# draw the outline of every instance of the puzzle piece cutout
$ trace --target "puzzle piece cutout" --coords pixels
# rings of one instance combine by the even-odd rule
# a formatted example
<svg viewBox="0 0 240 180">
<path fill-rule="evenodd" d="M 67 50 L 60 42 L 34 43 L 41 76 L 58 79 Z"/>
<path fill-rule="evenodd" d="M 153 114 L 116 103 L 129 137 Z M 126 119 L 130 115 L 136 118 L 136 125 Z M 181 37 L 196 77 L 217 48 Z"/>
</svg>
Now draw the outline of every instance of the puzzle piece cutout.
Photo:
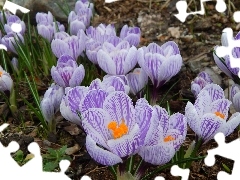
<svg viewBox="0 0 240 180">
<path fill-rule="evenodd" d="M 233 36 L 233 30 L 230 28 L 226 28 L 221 32 L 226 33 L 227 42 L 223 43 L 229 45 L 227 46 L 221 46 L 216 48 L 216 55 L 219 57 L 223 57 L 227 55 L 229 56 L 230 64 L 231 68 L 240 68 L 240 58 L 236 58 L 234 57 L 232 52 L 235 47 L 239 47 L 240 49 L 240 40 L 235 40 Z M 238 76 L 240 77 L 240 72 L 239 70 Z"/>
<path fill-rule="evenodd" d="M 215 155 L 218 155 L 234 161 L 232 172 L 232 174 L 229 174 L 223 171 L 220 171 L 217 176 L 217 179 L 220 180 L 227 180 L 225 179 L 232 180 L 238 180 L 240 176 L 240 170 L 239 172 L 240 164 L 240 158 L 239 154 L 240 150 L 240 139 L 238 138 L 235 140 L 229 143 L 225 143 L 225 137 L 223 133 L 217 133 L 214 138 L 218 145 L 218 147 L 207 151 L 208 154 L 204 160 L 205 164 L 208 166 L 213 166 L 215 163 Z"/>
<path fill-rule="evenodd" d="M 202 10 L 198 11 L 187 13 L 187 8 L 188 6 L 186 1 L 185 0 L 181 0 L 176 3 L 176 9 L 178 10 L 178 14 L 173 15 L 181 21 L 181 22 L 185 22 L 185 21 L 187 17 L 188 16 L 192 14 L 193 15 L 197 14 L 204 15 L 205 13 L 205 11 L 203 3 L 209 1 L 214 1 L 212 0 L 200 0 L 200 3 L 201 9 Z M 215 7 L 218 12 L 223 12 L 225 11 L 227 7 L 225 2 L 223 1 L 225 0 L 217 0 L 216 6 Z"/>
</svg>

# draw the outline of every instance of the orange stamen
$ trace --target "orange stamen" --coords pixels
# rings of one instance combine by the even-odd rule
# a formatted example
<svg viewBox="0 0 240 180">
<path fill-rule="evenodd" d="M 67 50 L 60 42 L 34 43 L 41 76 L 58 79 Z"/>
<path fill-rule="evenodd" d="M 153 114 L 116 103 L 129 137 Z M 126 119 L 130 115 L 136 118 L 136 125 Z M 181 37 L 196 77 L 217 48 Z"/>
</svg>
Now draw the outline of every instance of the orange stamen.
<svg viewBox="0 0 240 180">
<path fill-rule="evenodd" d="M 136 74 L 140 74 L 140 70 L 137 70 L 133 73 Z"/>
<path fill-rule="evenodd" d="M 0 71 L 0 77 L 4 74 L 2 73 L 4 72 Z"/>
<path fill-rule="evenodd" d="M 172 136 L 170 135 L 164 138 L 164 142 L 167 142 L 175 140 L 176 139 Z"/>
<path fill-rule="evenodd" d="M 128 130 L 128 128 L 123 119 L 122 122 L 119 126 L 118 128 L 117 126 L 117 122 L 113 121 L 108 124 L 108 129 L 112 130 L 114 139 L 120 138 L 121 137 L 126 134 L 127 134 Z"/>
<path fill-rule="evenodd" d="M 215 115 L 220 117 L 220 118 L 224 119 L 225 116 L 223 116 L 225 115 L 219 112 L 215 112 Z"/>
</svg>

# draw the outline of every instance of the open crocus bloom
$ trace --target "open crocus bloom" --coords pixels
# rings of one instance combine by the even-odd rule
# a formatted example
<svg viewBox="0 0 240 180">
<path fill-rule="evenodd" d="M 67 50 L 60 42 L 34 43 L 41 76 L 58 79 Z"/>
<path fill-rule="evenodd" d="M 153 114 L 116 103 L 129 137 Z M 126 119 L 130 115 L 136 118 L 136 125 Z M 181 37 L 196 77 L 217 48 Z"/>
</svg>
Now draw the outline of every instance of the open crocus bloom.
<svg viewBox="0 0 240 180">
<path fill-rule="evenodd" d="M 211 79 L 210 75 L 203 71 L 204 72 L 200 72 L 196 78 L 195 77 L 194 81 L 191 82 L 191 90 L 195 97 L 196 98 L 200 91 L 208 84 L 213 83 L 212 79 Z"/>
<path fill-rule="evenodd" d="M 170 116 L 168 115 L 167 111 L 163 108 L 157 105 L 153 106 L 153 107 L 149 105 L 147 101 L 143 97 L 137 101 L 136 105 L 136 109 L 139 113 L 137 116 L 137 120 L 138 124 L 145 124 L 144 126 L 147 131 L 142 131 L 141 135 L 142 139 L 144 136 L 144 145 L 140 149 L 138 153 L 145 161 L 154 165 L 161 165 L 166 163 L 170 161 L 185 139 L 187 131 L 187 122 L 186 118 L 183 114 L 179 113 L 174 114 Z M 153 117 L 149 123 L 149 125 L 147 121 L 149 116 Z M 138 118 L 142 116 L 145 116 L 145 118 Z"/>
<path fill-rule="evenodd" d="M 185 110 L 185 115 L 187 118 L 188 123 L 191 129 L 195 132 L 198 137 L 202 139 L 204 143 L 205 143 L 212 139 L 218 132 L 222 132 L 226 136 L 233 132 L 235 128 L 239 125 L 240 121 L 240 115 L 238 112 L 233 114 L 231 118 L 227 122 L 229 108 L 231 103 L 229 100 L 224 98 L 224 92 L 221 87 L 215 84 L 209 84 L 202 89 L 197 98 L 194 105 L 190 102 L 187 103 Z"/>
<path fill-rule="evenodd" d="M 240 112 L 240 86 L 237 84 L 235 84 L 231 86 L 230 93 L 230 99 L 232 102 L 234 107 L 237 112 Z"/>
<path fill-rule="evenodd" d="M 142 116 L 138 118 L 144 118 L 145 123 L 140 124 L 136 123 L 136 115 L 141 113 L 136 109 L 143 110 L 136 107 L 134 108 L 131 98 L 123 92 L 119 91 L 114 91 L 116 92 L 110 93 L 105 99 L 102 108 L 90 108 L 82 113 L 83 119 L 82 123 L 83 127 L 87 134 L 86 141 L 86 148 L 91 157 L 96 161 L 101 164 L 110 166 L 118 163 L 122 162 L 122 157 L 130 156 L 138 152 L 139 149 L 142 145 L 144 140 L 140 134 L 141 132 L 145 132 L 144 127 L 148 127 L 148 123 L 152 120 L 146 116 Z"/>
<path fill-rule="evenodd" d="M 182 57 L 181 57 L 179 49 L 176 43 L 172 41 L 171 41 L 164 43 L 161 47 L 155 43 L 151 43 L 146 47 L 139 48 L 137 55 L 138 62 L 140 66 L 146 73 L 150 78 L 153 84 L 156 88 L 161 86 L 167 82 L 180 71 L 182 64 Z"/>
</svg>

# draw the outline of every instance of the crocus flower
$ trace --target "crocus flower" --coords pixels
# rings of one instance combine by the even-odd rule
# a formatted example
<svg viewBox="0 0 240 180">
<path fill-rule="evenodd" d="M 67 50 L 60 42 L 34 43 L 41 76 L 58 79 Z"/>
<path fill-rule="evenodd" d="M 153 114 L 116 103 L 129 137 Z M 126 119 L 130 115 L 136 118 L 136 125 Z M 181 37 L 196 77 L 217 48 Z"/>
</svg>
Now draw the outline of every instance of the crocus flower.
<svg viewBox="0 0 240 180">
<path fill-rule="evenodd" d="M 48 22 L 42 22 L 38 24 L 37 23 L 37 28 L 38 34 L 39 34 L 44 38 L 48 40 L 50 42 L 52 41 L 54 33 L 54 29 L 52 25 L 47 23 Z"/>
<path fill-rule="evenodd" d="M 208 84 L 213 83 L 212 79 L 211 79 L 210 75 L 203 71 L 201 72 L 200 72 L 196 78 L 195 77 L 194 81 L 191 82 L 191 90 L 195 97 L 196 98 L 200 91 Z"/>
<path fill-rule="evenodd" d="M 133 72 L 127 74 L 126 77 L 127 77 L 130 88 L 130 92 L 134 95 L 135 95 L 143 89 L 144 87 L 148 82 L 148 77 L 146 73 L 144 72 L 142 68 L 135 68 L 133 71 Z"/>
<path fill-rule="evenodd" d="M 182 64 L 182 58 L 179 51 L 178 47 L 176 43 L 172 41 L 168 41 L 160 47 L 160 46 L 155 43 L 151 43 L 146 47 L 139 48 L 137 55 L 138 62 L 140 66 L 146 73 L 150 78 L 153 84 L 156 88 L 160 87 L 166 83 L 167 82 L 180 71 Z"/>
<path fill-rule="evenodd" d="M 0 91 L 2 92 L 7 91 L 11 91 L 13 86 L 13 81 L 10 75 L 10 74 L 3 70 L 3 69 L 0 65 Z"/>
<path fill-rule="evenodd" d="M 222 132 L 226 137 L 233 132 L 235 128 L 239 125 L 240 121 L 240 113 L 234 113 L 228 121 L 226 121 L 228 117 L 228 113 L 231 102 L 227 99 L 225 99 L 223 89 L 219 86 L 215 84 L 208 84 L 199 93 L 194 105 L 190 102 L 187 103 L 185 110 L 185 115 L 187 118 L 188 123 L 191 129 L 196 133 L 197 137 L 202 139 L 202 142 L 206 143 L 214 137 L 218 132 Z"/>
<path fill-rule="evenodd" d="M 8 11 L 4 11 L 4 15 L 3 16 L 3 12 L 1 10 L 0 13 L 0 20 L 2 24 L 8 23 L 6 21 L 5 23 L 4 16 L 5 14 L 6 19 L 7 21 L 8 17 L 10 17 L 12 14 Z"/>
<path fill-rule="evenodd" d="M 57 85 L 53 83 L 48 89 L 45 93 L 43 98 L 40 104 L 41 110 L 46 121 L 49 123 L 53 120 L 55 113 L 59 110 L 61 101 L 64 94 L 64 88 Z"/>
<path fill-rule="evenodd" d="M 108 40 L 110 42 L 107 42 L 103 43 L 102 47 L 103 48 L 98 51 L 97 56 L 98 64 L 102 70 L 103 70 L 110 75 L 124 75 L 126 74 L 136 66 L 137 62 L 137 50 L 135 46 L 131 47 L 128 41 L 122 40 L 117 37 L 113 37 Z"/>
<path fill-rule="evenodd" d="M 2 39 L 1 43 L 6 46 L 8 50 L 16 54 L 17 54 L 17 52 L 14 46 L 14 45 L 17 46 L 16 42 L 15 41 L 14 37 L 18 40 L 20 44 L 23 43 L 24 43 L 24 39 L 22 35 L 19 33 L 10 33 L 6 35 L 5 35 Z"/>
<path fill-rule="evenodd" d="M 80 9 L 84 7 L 86 8 L 90 8 L 93 12 L 94 5 L 95 4 L 91 3 L 87 0 L 78 0 L 75 4 L 75 12 L 76 12 Z"/>
<path fill-rule="evenodd" d="M 130 45 L 137 46 L 138 46 L 140 42 L 141 32 L 140 28 L 138 27 L 128 27 L 128 25 L 124 25 L 121 30 L 120 34 L 120 38 L 124 40 L 127 40 L 128 41 Z"/>
<path fill-rule="evenodd" d="M 13 23 L 20 24 L 21 26 L 21 31 L 19 33 L 23 35 L 26 29 L 26 26 L 24 22 L 22 21 L 21 20 L 18 16 L 14 15 L 10 15 L 7 20 L 7 24 L 4 25 L 4 28 L 7 34 L 12 33 L 13 31 L 11 27 Z"/>
<path fill-rule="evenodd" d="M 230 99 L 232 102 L 234 107 L 237 112 L 240 112 L 240 85 L 236 84 L 234 84 L 231 86 L 230 93 Z"/>
<path fill-rule="evenodd" d="M 131 99 L 128 95 L 123 92 L 119 91 L 115 91 L 107 96 L 103 102 L 102 108 L 91 108 L 83 112 L 82 115 L 83 118 L 82 123 L 84 129 L 87 134 L 86 141 L 86 148 L 91 157 L 96 161 L 101 164 L 109 166 L 122 162 L 122 158 L 125 157 L 130 156 L 138 152 L 139 148 L 143 145 L 143 139 L 139 136 L 143 129 L 147 124 L 140 126 L 136 122 L 136 115 L 140 113 L 134 107 Z M 145 121 L 149 124 L 149 119 Z M 141 118 L 146 118 L 145 116 Z"/>
<path fill-rule="evenodd" d="M 80 111 L 78 112 L 76 111 L 79 109 L 79 105 L 83 104 L 82 103 L 83 98 L 85 97 L 87 93 L 89 88 L 87 87 L 81 86 L 77 86 L 73 88 L 66 88 L 65 91 L 66 94 L 62 99 L 60 106 L 60 111 L 63 117 L 67 120 L 81 126 L 81 119 L 78 115 L 78 113 L 81 113 Z"/>
<path fill-rule="evenodd" d="M 86 36 L 82 29 L 80 30 L 78 34 L 78 36 L 71 36 L 67 37 L 64 39 L 53 39 L 51 43 L 51 48 L 55 56 L 59 58 L 63 55 L 68 55 L 72 56 L 76 61 L 78 57 L 81 54 L 85 48 L 85 44 Z"/>
<path fill-rule="evenodd" d="M 85 75 L 85 70 L 82 64 L 78 66 L 76 62 L 71 56 L 67 55 L 64 55 L 60 57 L 57 62 L 57 66 L 55 67 L 54 65 L 51 69 L 51 73 L 52 77 L 56 84 L 57 84 L 62 87 L 74 87 L 80 85 Z"/>
<path fill-rule="evenodd" d="M 170 116 L 165 109 L 157 105 L 153 106 L 150 106 L 147 101 L 143 97 L 136 102 L 136 106 L 139 108 L 138 111 L 139 112 L 138 116 L 139 120 L 138 119 L 138 124 L 145 124 L 145 130 L 141 134 L 144 139 L 144 145 L 140 149 L 138 153 L 145 161 L 154 165 L 162 165 L 170 161 L 185 139 L 187 131 L 187 121 L 185 116 L 180 113 L 176 113 Z M 152 117 L 149 126 L 147 122 L 149 117 Z M 141 116 L 145 116 L 145 118 L 141 118 Z"/>
<path fill-rule="evenodd" d="M 64 32 L 65 31 L 65 27 L 62 23 L 61 25 L 60 22 L 56 21 L 57 22 L 53 22 L 52 24 L 54 31 L 54 33 L 60 32 Z"/>
</svg>

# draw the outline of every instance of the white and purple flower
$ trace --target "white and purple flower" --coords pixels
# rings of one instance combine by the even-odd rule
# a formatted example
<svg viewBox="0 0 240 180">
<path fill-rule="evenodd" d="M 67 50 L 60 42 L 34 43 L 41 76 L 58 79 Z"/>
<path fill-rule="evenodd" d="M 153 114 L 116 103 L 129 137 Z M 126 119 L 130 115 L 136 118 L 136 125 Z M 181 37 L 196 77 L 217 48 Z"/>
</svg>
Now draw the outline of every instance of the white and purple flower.
<svg viewBox="0 0 240 180">
<path fill-rule="evenodd" d="M 231 103 L 228 99 L 225 98 L 223 89 L 219 86 L 215 84 L 208 84 L 199 93 L 194 105 L 190 102 L 187 103 L 185 110 L 185 115 L 187 118 L 188 124 L 192 130 L 196 133 L 197 137 L 202 139 L 202 142 L 206 143 L 214 137 L 218 132 L 222 132 L 226 136 L 233 132 L 235 128 L 239 125 L 240 121 L 240 113 L 234 113 L 227 122 L 228 113 Z"/>
<path fill-rule="evenodd" d="M 67 55 L 64 55 L 60 57 L 57 62 L 57 66 L 55 67 L 54 65 L 51 69 L 51 73 L 52 77 L 56 84 L 57 84 L 62 87 L 72 87 L 79 86 L 82 81 L 84 78 L 85 74 L 85 70 L 82 64 L 78 66 L 76 61 L 71 56 Z"/>
</svg>

